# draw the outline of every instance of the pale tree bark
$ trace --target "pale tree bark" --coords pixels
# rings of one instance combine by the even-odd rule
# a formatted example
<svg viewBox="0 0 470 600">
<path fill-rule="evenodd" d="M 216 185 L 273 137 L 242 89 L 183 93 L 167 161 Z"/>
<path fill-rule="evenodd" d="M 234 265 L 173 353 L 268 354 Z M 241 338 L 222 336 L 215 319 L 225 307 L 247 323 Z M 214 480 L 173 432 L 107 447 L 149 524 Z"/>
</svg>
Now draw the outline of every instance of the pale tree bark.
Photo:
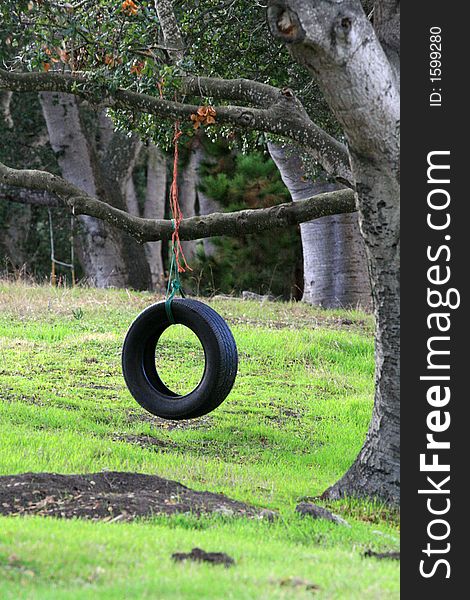
<svg viewBox="0 0 470 600">
<path fill-rule="evenodd" d="M 78 186 L 91 195 L 98 195 L 104 197 L 114 205 L 120 205 L 121 186 L 125 186 L 124 179 L 118 182 L 109 179 L 114 165 L 109 160 L 106 175 L 102 176 L 99 166 L 93 156 L 92 148 L 83 131 L 78 105 L 74 96 L 63 94 L 40 93 L 40 98 L 52 148 L 56 152 L 60 168 L 65 179 Z M 148 287 L 148 279 L 145 272 L 148 268 L 139 255 L 141 251 L 133 240 L 91 216 L 85 215 L 80 217 L 81 223 L 81 247 L 78 252 L 88 280 L 98 287 L 134 287 L 139 289 Z"/>
<path fill-rule="evenodd" d="M 133 178 L 132 176 L 126 180 L 125 186 L 123 190 L 123 194 L 125 198 L 126 209 L 128 213 L 132 215 L 139 216 L 140 214 L 140 209 L 137 195 Z"/>
<path fill-rule="evenodd" d="M 201 168 L 203 164 L 212 164 L 216 162 L 215 158 L 210 157 L 205 154 L 203 144 L 197 149 L 200 154 L 199 161 L 198 175 L 197 192 L 197 199 L 198 215 L 208 215 L 222 211 L 220 203 L 206 195 L 202 190 L 202 181 Z M 216 251 L 216 247 L 212 238 L 204 238 L 202 241 L 205 257 L 213 256 Z"/>
<path fill-rule="evenodd" d="M 147 167 L 146 190 L 144 209 L 143 217 L 147 219 L 163 219 L 165 215 L 166 196 L 167 188 L 167 162 L 164 153 L 151 143 L 147 150 Z M 160 240 L 155 242 L 149 242 L 145 244 L 145 250 L 151 273 L 153 288 L 160 291 L 164 286 L 164 270 L 162 252 L 162 244 Z"/>
<path fill-rule="evenodd" d="M 176 18 L 174 13 L 172 0 L 155 0 L 155 6 L 158 18 L 162 29 L 163 37 L 163 41 L 166 46 L 170 58 L 172 62 L 177 63 L 183 59 L 184 53 L 184 44 Z"/>
<path fill-rule="evenodd" d="M 359 228 L 357 213 L 327 216 L 311 222 L 302 223 L 300 227 L 302 243 L 304 275 L 304 284 L 303 301 L 328 308 L 343 307 L 359 307 L 368 308 L 372 302 L 365 247 Z M 322 193 L 339 189 L 337 184 L 311 181 L 305 174 L 301 157 L 298 149 L 291 145 L 284 145 L 268 142 L 268 149 L 294 202 Z"/>
<path fill-rule="evenodd" d="M 198 187 L 197 195 L 198 199 L 199 215 L 207 215 L 219 212 L 221 211 L 221 207 L 218 202 L 210 198 L 202 191 Z M 213 240 L 210 238 L 204 238 L 203 241 L 204 255 L 207 257 L 213 256 L 216 251 L 216 247 Z"/>
<path fill-rule="evenodd" d="M 397 86 L 399 86 L 400 56 L 400 0 L 378 0 L 374 6 L 373 19 L 374 29 L 395 73 Z"/>
<path fill-rule="evenodd" d="M 189 149 L 189 156 L 185 165 L 181 168 L 179 178 L 179 202 L 184 218 L 194 217 L 196 215 L 197 191 L 199 180 L 199 168 L 202 158 L 199 139 L 195 138 Z M 186 260 L 190 263 L 196 255 L 198 240 L 182 241 L 182 247 Z"/>
<path fill-rule="evenodd" d="M 31 224 L 31 206 L 27 205 L 18 210 L 13 210 L 8 212 L 3 227 L 0 228 L 0 250 L 3 248 L 6 257 L 8 257 L 7 262 L 11 261 L 11 265 L 16 270 L 22 270 L 28 263 L 30 258 L 24 246 L 27 239 Z M 5 268 L 5 260 L 3 257 L 0 261 L 0 268 Z"/>
<path fill-rule="evenodd" d="M 78 186 L 91 195 L 98 195 L 94 176 L 93 167 L 90 161 L 90 150 L 85 137 L 81 129 L 78 107 L 74 96 L 60 94 L 40 93 L 40 99 L 49 134 L 51 146 L 57 155 L 60 168 L 64 178 Z M 81 225 L 83 250 L 81 254 L 84 270 L 88 279 L 98 287 L 106 287 L 111 286 L 124 287 L 126 283 L 125 273 L 118 236 L 103 223 L 86 215 L 80 217 Z"/>
<path fill-rule="evenodd" d="M 105 111 L 107 110 L 98 110 L 96 116 L 96 129 L 94 137 L 91 141 L 95 148 L 100 158 L 104 157 L 112 141 L 114 134 L 114 127 L 112 121 Z"/>
<path fill-rule="evenodd" d="M 301 231 L 304 256 L 304 290 L 303 301 L 328 308 L 356 308 L 369 309 L 371 305 L 371 292 L 368 274 L 364 243 L 360 233 L 357 213 L 325 217 L 317 221 L 301 225 Z M 336 187 L 333 185 L 325 187 L 319 191 L 327 191 Z"/>
<path fill-rule="evenodd" d="M 4 120 L 8 128 L 13 128 L 14 124 L 10 109 L 11 102 L 12 96 L 12 91 L 0 91 L 0 115 Z"/>
<path fill-rule="evenodd" d="M 268 18 L 273 33 L 287 42 L 295 59 L 306 66 L 316 78 L 332 110 L 343 127 L 348 141 L 362 232 L 367 248 L 376 320 L 376 389 L 373 415 L 365 443 L 357 459 L 345 475 L 325 493 L 326 497 L 335 498 L 347 495 L 377 496 L 397 503 L 399 498 L 399 329 L 400 323 L 399 266 L 399 97 L 395 72 L 359 2 L 352 0 L 338 0 L 333 3 L 326 0 L 310 3 L 299 0 L 270 0 Z"/>
</svg>

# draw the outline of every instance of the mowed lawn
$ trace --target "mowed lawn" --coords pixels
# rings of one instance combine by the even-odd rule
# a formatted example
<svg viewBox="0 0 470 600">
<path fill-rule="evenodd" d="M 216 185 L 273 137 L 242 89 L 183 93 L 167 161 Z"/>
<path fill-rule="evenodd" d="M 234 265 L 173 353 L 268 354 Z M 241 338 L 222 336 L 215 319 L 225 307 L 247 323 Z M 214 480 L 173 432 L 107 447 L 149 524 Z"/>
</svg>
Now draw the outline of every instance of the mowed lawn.
<svg viewBox="0 0 470 600">
<path fill-rule="evenodd" d="M 187 422 L 162 421 L 145 412 L 128 393 L 120 371 L 120 352 L 126 330 L 139 311 L 159 299 L 151 294 L 115 290 L 69 289 L 0 282 L 0 475 L 28 472 L 86 473 L 107 470 L 149 473 L 176 480 L 196 490 L 220 491 L 231 498 L 278 511 L 281 517 L 273 522 L 216 516 L 199 518 L 186 514 L 130 523 L 71 521 L 37 517 L 0 517 L 0 598 L 57 599 L 67 598 L 238 599 L 272 598 L 373 599 L 399 598 L 397 562 L 363 557 L 365 550 L 384 552 L 399 549 L 398 515 L 377 504 L 348 500 L 324 505 L 348 521 L 351 527 L 303 518 L 294 513 L 298 501 L 321 493 L 344 473 L 359 451 L 368 427 L 373 401 L 373 317 L 357 311 L 326 311 L 295 303 L 241 301 L 237 299 L 212 299 L 207 302 L 228 320 L 237 342 L 240 362 L 236 385 L 227 400 L 211 415 Z M 169 386 L 181 391 L 197 382 L 201 372 L 201 353 L 196 339 L 182 327 L 171 327 L 164 338 L 157 362 Z M 172 552 L 187 552 L 197 546 L 209 551 L 227 552 L 237 563 L 231 568 L 193 563 L 174 563 Z"/>
</svg>

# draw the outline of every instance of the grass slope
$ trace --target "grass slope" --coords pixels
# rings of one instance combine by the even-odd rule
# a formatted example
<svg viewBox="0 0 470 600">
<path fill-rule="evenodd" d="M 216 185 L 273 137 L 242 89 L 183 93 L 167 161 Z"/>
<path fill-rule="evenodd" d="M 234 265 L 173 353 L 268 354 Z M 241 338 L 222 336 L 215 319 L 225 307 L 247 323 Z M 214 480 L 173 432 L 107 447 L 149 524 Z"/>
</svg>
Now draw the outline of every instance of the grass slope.
<svg viewBox="0 0 470 600">
<path fill-rule="evenodd" d="M 319 494 L 348 468 L 362 444 L 371 414 L 373 387 L 373 324 L 370 316 L 354 311 L 325 311 L 298 304 L 249 302 L 233 299 L 214 299 L 209 303 L 226 318 L 232 328 L 240 353 L 240 369 L 234 390 L 221 407 L 203 419 L 175 424 L 154 418 L 139 407 L 127 391 L 120 372 L 120 349 L 127 327 L 139 311 L 156 299 L 151 294 L 81 289 L 61 289 L 0 282 L 0 475 L 40 470 L 67 473 L 118 470 L 152 473 L 176 480 L 195 489 L 222 492 L 233 498 L 280 511 L 281 519 L 275 523 L 224 520 L 220 517 L 199 519 L 182 516 L 139 523 L 115 524 L 46 520 L 39 518 L 0 518 L 0 597 L 5 598 L 167 598 L 180 599 L 311 598 L 364 599 L 398 598 L 398 566 L 394 563 L 361 558 L 364 550 L 396 550 L 398 545 L 397 517 L 379 505 L 349 500 L 329 505 L 351 523 L 351 528 L 299 518 L 293 511 L 299 498 Z M 193 336 L 176 327 L 168 330 L 158 363 L 171 387 L 198 381 L 201 368 L 199 347 Z M 231 569 L 203 565 L 173 564 L 171 552 L 191 550 L 192 546 L 232 554 L 238 565 Z M 313 593 L 301 580 L 321 586 Z"/>
</svg>

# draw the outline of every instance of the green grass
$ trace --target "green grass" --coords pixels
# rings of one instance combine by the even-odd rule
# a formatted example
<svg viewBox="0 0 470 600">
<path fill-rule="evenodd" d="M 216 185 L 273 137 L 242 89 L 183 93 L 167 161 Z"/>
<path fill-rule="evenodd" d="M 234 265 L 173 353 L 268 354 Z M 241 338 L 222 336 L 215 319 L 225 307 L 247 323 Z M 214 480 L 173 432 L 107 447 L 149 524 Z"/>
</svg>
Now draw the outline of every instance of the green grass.
<svg viewBox="0 0 470 600">
<path fill-rule="evenodd" d="M 232 328 L 240 353 L 240 368 L 235 388 L 222 406 L 206 417 L 176 426 L 154 418 L 138 406 L 127 391 L 120 372 L 120 351 L 125 331 L 138 312 L 157 298 L 150 294 L 113 290 L 61 289 L 0 282 L 0 474 L 31 471 L 90 472 L 106 469 L 153 473 L 176 480 L 195 489 L 222 492 L 232 498 L 280 511 L 281 519 L 275 523 L 175 517 L 129 524 L 105 524 L 35 518 L 0 518 L 0 598 L 165 598 L 180 599 L 311 598 L 314 593 L 303 586 L 280 585 L 285 578 L 299 577 L 320 585 L 315 598 L 398 598 L 398 565 L 361 557 L 365 549 L 396 550 L 398 545 L 397 516 L 381 506 L 349 499 L 329 505 L 352 524 L 349 528 L 298 518 L 293 510 L 300 497 L 318 495 L 344 473 L 360 449 L 371 416 L 373 389 L 373 324 L 371 316 L 357 311 L 325 311 L 300 304 L 251 302 L 232 299 L 213 299 L 209 303 L 226 318 Z M 169 386 L 194 385 L 202 372 L 197 340 L 180 328 L 169 329 L 157 362 Z M 173 564 L 171 552 L 188 551 L 194 546 L 228 553 L 238 561 L 234 568 Z M 163 446 L 146 447 L 134 442 L 146 435 L 165 442 Z"/>
</svg>

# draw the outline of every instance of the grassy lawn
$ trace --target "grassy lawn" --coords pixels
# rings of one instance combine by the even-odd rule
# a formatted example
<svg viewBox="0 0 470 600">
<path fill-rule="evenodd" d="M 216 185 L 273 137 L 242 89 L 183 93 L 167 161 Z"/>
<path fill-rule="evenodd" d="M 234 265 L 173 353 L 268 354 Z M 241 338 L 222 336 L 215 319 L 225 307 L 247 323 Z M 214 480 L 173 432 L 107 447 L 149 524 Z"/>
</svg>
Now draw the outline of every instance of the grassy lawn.
<svg viewBox="0 0 470 600">
<path fill-rule="evenodd" d="M 130 523 L 99 523 L 26 517 L 0 517 L 0 598 L 71 598 L 242 599 L 267 598 L 376 599 L 398 598 L 398 565 L 394 562 L 363 557 L 364 550 L 397 550 L 399 542 L 397 517 L 381 506 L 349 500 L 327 505 L 351 524 L 350 528 L 300 517 L 293 511 L 300 498 L 317 495 L 343 474 L 359 451 L 371 416 L 373 387 L 373 324 L 370 316 L 356 311 L 325 311 L 297 304 L 215 299 L 209 303 L 228 320 L 237 342 L 240 358 L 239 375 L 230 397 L 215 411 L 202 419 L 177 423 L 160 420 L 141 409 L 127 391 L 120 370 L 120 351 L 125 332 L 135 316 L 157 298 L 150 294 L 113 290 L 63 289 L 0 282 L 0 475 L 34 471 L 77 473 L 116 470 L 158 474 L 196 489 L 224 493 L 231 498 L 281 512 L 275 523 L 184 515 Z M 169 328 L 158 361 L 166 383 L 175 388 L 196 383 L 202 370 L 198 342 L 182 327 Z M 233 568 L 190 563 L 177 564 L 171 559 L 172 552 L 189 552 L 195 545 L 209 551 L 225 551 L 237 561 Z M 310 582 L 320 588 L 307 589 Z"/>
</svg>

